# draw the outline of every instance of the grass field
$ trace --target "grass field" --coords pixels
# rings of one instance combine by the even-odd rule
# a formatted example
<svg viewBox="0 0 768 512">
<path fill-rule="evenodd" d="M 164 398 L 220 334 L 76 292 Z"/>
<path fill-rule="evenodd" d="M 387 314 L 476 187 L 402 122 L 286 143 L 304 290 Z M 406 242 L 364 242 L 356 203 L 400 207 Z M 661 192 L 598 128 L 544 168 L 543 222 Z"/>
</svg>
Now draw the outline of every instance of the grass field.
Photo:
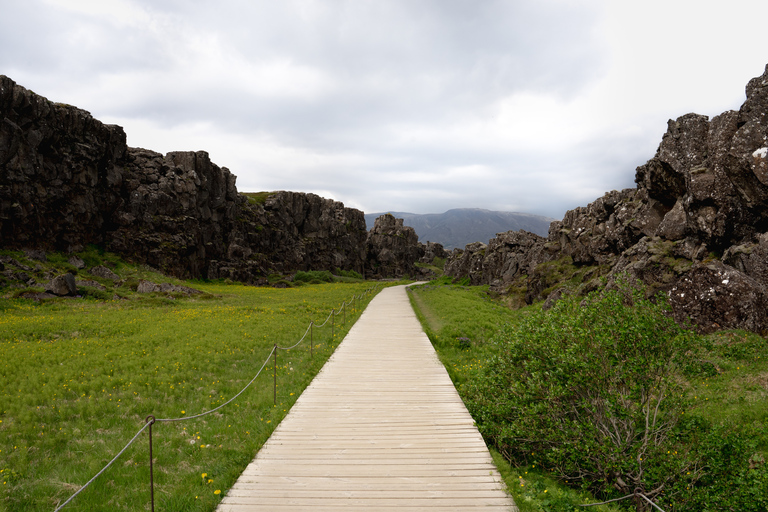
<svg viewBox="0 0 768 512">
<path fill-rule="evenodd" d="M 238 393 L 258 372 L 275 346 L 293 346 L 305 333 L 311 321 L 320 324 L 338 307 L 372 287 L 369 282 L 337 283 L 278 289 L 195 282 L 190 284 L 206 294 L 184 298 L 159 295 L 123 300 L 55 300 L 41 304 L 19 299 L 0 299 L 0 509 L 11 511 L 52 511 L 98 472 L 145 425 L 145 418 L 184 418 L 219 406 Z M 330 325 L 312 330 L 314 357 L 309 357 L 309 338 L 293 350 L 277 352 L 277 405 L 273 405 L 273 360 L 251 387 L 226 407 L 203 418 L 153 425 L 156 510 L 209 511 L 214 508 L 325 361 L 373 295 L 367 295 L 344 313 L 333 317 L 334 337 Z M 146 510 L 150 503 L 148 439 L 146 430 L 105 473 L 63 509 L 67 511 Z"/>
<path fill-rule="evenodd" d="M 689 366 L 681 377 L 683 386 L 692 400 L 692 406 L 684 414 L 700 418 L 713 425 L 723 425 L 728 432 L 734 429 L 750 432 L 754 454 L 749 462 L 750 466 L 763 464 L 768 455 L 768 386 L 768 344 L 765 339 L 755 334 L 737 331 L 721 333 L 702 338 L 702 345 L 688 355 Z M 424 327 L 463 398 L 468 399 L 462 392 L 468 382 L 478 376 L 494 349 L 488 342 L 504 322 L 513 323 L 532 311 L 533 306 L 515 311 L 506 308 L 488 294 L 487 287 L 467 287 L 450 285 L 444 280 L 412 288 L 411 298 Z M 599 501 L 578 490 L 571 489 L 549 477 L 541 468 L 525 466 L 512 468 L 498 453 L 493 456 L 522 512 L 586 510 L 620 510 L 616 505 L 584 508 L 577 505 Z M 734 480 L 722 483 L 723 489 L 730 486 L 736 489 L 745 483 Z M 724 503 L 738 498 L 724 497 Z"/>
</svg>

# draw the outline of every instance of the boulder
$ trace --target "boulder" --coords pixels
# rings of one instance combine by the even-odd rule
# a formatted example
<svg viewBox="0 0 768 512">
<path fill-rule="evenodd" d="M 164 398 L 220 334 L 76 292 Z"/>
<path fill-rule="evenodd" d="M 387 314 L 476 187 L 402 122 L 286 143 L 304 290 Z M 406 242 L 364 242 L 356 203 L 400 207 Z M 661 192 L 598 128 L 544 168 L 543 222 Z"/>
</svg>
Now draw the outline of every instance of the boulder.
<svg viewBox="0 0 768 512">
<path fill-rule="evenodd" d="M 77 287 L 75 278 L 71 273 L 67 273 L 62 275 L 58 276 L 53 279 L 46 285 L 45 290 L 57 296 L 72 296 L 77 295 Z"/>
<path fill-rule="evenodd" d="M 150 293 L 157 292 L 170 294 L 171 293 L 181 293 L 188 295 L 202 294 L 203 292 L 192 288 L 181 285 L 175 285 L 168 283 L 156 283 L 146 280 L 140 280 L 137 289 L 137 293 Z"/>
<path fill-rule="evenodd" d="M 89 272 L 91 275 L 116 282 L 120 280 L 120 276 L 118 275 L 108 268 L 104 266 L 97 266 L 90 269 Z"/>
<path fill-rule="evenodd" d="M 47 256 L 45 251 L 37 249 L 27 249 L 23 251 L 27 258 L 35 260 L 42 262 L 47 262 Z"/>
<path fill-rule="evenodd" d="M 86 266 L 85 262 L 82 259 L 75 255 L 73 255 L 68 259 L 69 264 L 80 270 L 84 269 Z"/>
<path fill-rule="evenodd" d="M 741 272 L 751 277 L 764 286 L 768 287 L 768 233 L 759 234 L 756 241 L 730 247 L 723 255 L 722 261 Z"/>
<path fill-rule="evenodd" d="M 146 280 L 140 280 L 136 291 L 139 293 L 149 293 L 158 292 L 162 291 L 160 285 L 150 281 Z"/>
</svg>

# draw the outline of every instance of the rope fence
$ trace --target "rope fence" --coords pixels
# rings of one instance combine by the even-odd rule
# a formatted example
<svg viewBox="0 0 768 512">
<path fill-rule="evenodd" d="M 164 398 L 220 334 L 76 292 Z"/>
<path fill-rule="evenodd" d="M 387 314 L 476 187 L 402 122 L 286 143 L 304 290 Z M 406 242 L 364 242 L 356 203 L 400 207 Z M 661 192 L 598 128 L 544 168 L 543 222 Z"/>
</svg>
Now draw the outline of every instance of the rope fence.
<svg viewBox="0 0 768 512">
<path fill-rule="evenodd" d="M 312 336 L 314 327 L 321 328 L 325 326 L 330 319 L 332 328 L 331 341 L 335 336 L 334 317 L 343 313 L 343 321 L 346 325 L 346 310 L 348 305 L 355 306 L 356 301 L 363 300 L 366 295 L 380 291 L 378 286 L 374 286 L 364 291 L 360 296 L 354 295 L 349 302 L 344 301 L 337 311 L 335 307 L 322 324 L 316 326 L 312 320 L 309 326 L 299 341 L 291 347 L 279 347 L 276 343 L 254 377 L 239 392 L 226 402 L 213 409 L 195 415 L 175 418 L 156 418 L 152 415 L 146 416 L 145 423 L 119 453 L 85 484 L 53 511 L 58 512 L 70 503 L 77 496 L 87 488 L 117 460 L 138 438 L 147 429 L 149 434 L 150 510 L 154 512 L 154 485 L 152 427 L 155 423 L 176 422 L 191 420 L 206 416 L 219 410 L 231 403 L 246 391 L 261 374 L 271 359 L 274 360 L 273 384 L 274 388 L 273 398 L 276 405 L 277 399 L 277 350 L 288 351 L 298 347 L 310 334 L 310 359 L 312 355 Z"/>
</svg>

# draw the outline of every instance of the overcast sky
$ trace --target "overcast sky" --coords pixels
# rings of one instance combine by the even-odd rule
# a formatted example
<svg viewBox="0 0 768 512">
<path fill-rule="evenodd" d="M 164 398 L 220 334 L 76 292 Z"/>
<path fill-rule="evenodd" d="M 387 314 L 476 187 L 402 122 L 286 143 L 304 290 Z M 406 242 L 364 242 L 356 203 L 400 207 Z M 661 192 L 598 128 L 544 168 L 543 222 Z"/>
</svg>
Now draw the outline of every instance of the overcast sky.
<svg viewBox="0 0 768 512">
<path fill-rule="evenodd" d="M 653 156 L 670 119 L 692 112 L 713 116 L 741 106 L 747 81 L 762 74 L 768 59 L 768 3 L 764 0 L 712 2 L 693 0 L 49 0 L 0 0 L 0 72 L 50 100 L 76 105 L 106 123 L 124 126 L 130 146 L 160 151 L 207 150 L 215 163 L 235 173 L 239 191 L 288 190 L 313 192 L 368 212 L 399 211 L 436 214 L 455 207 L 527 212 L 561 218 L 566 210 L 587 204 L 607 191 L 634 186 L 634 169 Z"/>
</svg>

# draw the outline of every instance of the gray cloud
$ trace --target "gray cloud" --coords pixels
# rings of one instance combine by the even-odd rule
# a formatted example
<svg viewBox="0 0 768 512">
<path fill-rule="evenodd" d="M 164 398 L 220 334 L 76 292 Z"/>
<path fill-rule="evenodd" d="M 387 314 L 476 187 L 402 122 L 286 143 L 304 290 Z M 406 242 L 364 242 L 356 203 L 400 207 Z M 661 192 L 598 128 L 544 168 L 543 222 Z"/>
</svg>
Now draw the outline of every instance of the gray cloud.
<svg viewBox="0 0 768 512">
<path fill-rule="evenodd" d="M 457 206 L 511 209 L 561 217 L 565 209 L 585 204 L 610 189 L 632 186 L 635 167 L 651 157 L 665 129 L 666 117 L 684 114 L 689 109 L 738 108 L 739 93 L 713 104 L 701 90 L 733 91 L 712 66 L 707 80 L 695 80 L 708 40 L 682 21 L 690 10 L 668 8 L 658 0 L 626 8 L 607 1 L 407 0 L 268 1 L 264 0 L 32 0 L 4 3 L 0 27 L 0 46 L 0 72 L 53 100 L 78 105 L 104 121 L 125 126 L 130 144 L 162 151 L 204 149 L 238 176 L 240 190 L 285 189 L 322 193 L 368 211 L 440 212 Z M 718 64 L 741 86 L 763 69 L 754 52 L 740 51 L 739 57 Z M 748 26 L 741 26 L 739 43 L 719 37 L 718 56 L 728 45 L 752 48 Z M 712 29 L 725 14 L 696 10 L 697 22 Z M 676 27 L 659 39 L 655 27 Z"/>
</svg>

